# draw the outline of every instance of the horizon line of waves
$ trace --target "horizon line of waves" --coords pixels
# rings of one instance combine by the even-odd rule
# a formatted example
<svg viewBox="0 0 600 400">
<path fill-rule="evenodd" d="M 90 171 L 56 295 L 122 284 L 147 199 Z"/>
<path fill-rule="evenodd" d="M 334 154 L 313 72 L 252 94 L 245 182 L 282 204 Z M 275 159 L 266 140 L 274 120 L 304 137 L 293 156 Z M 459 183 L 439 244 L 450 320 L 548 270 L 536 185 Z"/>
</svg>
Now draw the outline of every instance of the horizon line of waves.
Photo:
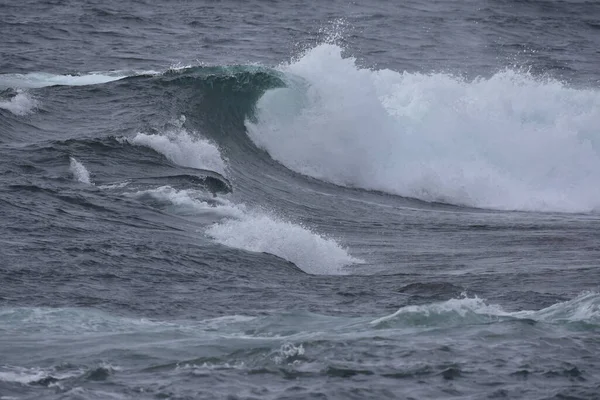
<svg viewBox="0 0 600 400">
<path fill-rule="evenodd" d="M 293 171 L 338 185 L 380 191 L 425 201 L 503 210 L 588 212 L 600 207 L 600 129 L 600 91 L 596 89 L 575 89 L 553 79 L 535 77 L 528 73 L 511 70 L 501 71 L 489 78 L 477 78 L 471 81 L 440 73 L 427 74 L 364 69 L 357 66 L 354 58 L 343 58 L 341 47 L 331 44 L 321 44 L 304 53 L 302 57 L 279 68 L 288 78 L 287 87 L 268 90 L 258 101 L 254 115 L 246 119 L 247 134 L 256 146 L 267 151 L 271 157 Z"/>
<path fill-rule="evenodd" d="M 600 293 L 590 291 L 582 293 L 573 299 L 557 303 L 540 310 L 525 310 L 513 312 L 506 311 L 498 304 L 488 304 L 485 300 L 478 297 L 469 297 L 465 294 L 460 298 L 454 298 L 443 302 L 421 305 L 414 305 L 402 307 L 392 314 L 372 320 L 369 324 L 382 328 L 407 325 L 414 326 L 429 326 L 475 324 L 487 323 L 504 320 L 531 320 L 554 324 L 580 323 L 594 325 L 600 325 Z"/>
<path fill-rule="evenodd" d="M 237 204 L 225 199 L 217 197 L 208 198 L 205 192 L 189 189 L 179 190 L 166 185 L 159 188 L 139 191 L 128 195 L 141 200 L 148 198 L 166 205 L 168 212 L 188 217 L 207 217 L 213 219 L 203 232 L 216 242 L 229 247 L 255 252 L 272 254 L 294 264 L 304 272 L 314 274 L 345 274 L 344 266 L 364 262 L 349 255 L 346 249 L 335 240 L 316 233 L 300 224 L 294 223 L 264 212 L 250 209 L 243 204 Z"/>
</svg>

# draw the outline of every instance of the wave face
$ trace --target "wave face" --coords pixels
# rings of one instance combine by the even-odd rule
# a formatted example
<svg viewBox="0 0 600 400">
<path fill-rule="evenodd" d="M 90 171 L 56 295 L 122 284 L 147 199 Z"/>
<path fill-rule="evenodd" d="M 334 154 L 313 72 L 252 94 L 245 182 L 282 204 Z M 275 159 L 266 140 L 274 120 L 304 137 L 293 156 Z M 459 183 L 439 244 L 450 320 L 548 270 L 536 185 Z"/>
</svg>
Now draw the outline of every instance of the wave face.
<svg viewBox="0 0 600 400">
<path fill-rule="evenodd" d="M 332 44 L 322 44 L 306 52 L 300 59 L 280 68 L 288 77 L 288 87 L 268 91 L 259 101 L 255 117 L 246 121 L 249 136 L 256 145 L 264 149 L 276 160 L 296 172 L 339 185 L 380 191 L 421 200 L 492 209 L 578 212 L 594 210 L 600 206 L 600 187 L 596 184 L 600 179 L 600 91 L 593 89 L 575 89 L 550 78 L 537 78 L 525 72 L 506 70 L 490 77 L 468 80 L 441 73 L 423 74 L 359 68 L 354 58 L 342 58 L 342 48 Z"/>
</svg>

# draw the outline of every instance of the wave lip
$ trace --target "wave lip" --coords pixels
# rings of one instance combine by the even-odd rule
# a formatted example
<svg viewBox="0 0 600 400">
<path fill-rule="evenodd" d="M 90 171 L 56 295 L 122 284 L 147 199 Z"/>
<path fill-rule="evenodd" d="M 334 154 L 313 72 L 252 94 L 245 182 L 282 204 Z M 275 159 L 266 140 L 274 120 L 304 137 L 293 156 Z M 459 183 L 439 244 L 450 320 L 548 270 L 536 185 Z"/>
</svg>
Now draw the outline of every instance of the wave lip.
<svg viewBox="0 0 600 400">
<path fill-rule="evenodd" d="M 556 80 L 537 78 L 527 73 L 509 70 L 500 72 L 489 78 L 478 78 L 471 81 L 445 74 L 423 74 L 358 68 L 353 58 L 342 58 L 340 46 L 323 44 L 310 50 L 299 59 L 280 68 L 289 77 L 288 88 L 268 90 L 258 102 L 254 117 L 246 120 L 248 135 L 258 147 L 265 149 L 273 158 L 294 171 L 339 185 L 380 191 L 430 202 L 440 202 L 473 207 L 509 210 L 585 212 L 600 208 L 600 139 L 600 90 L 571 88 Z"/>
</svg>

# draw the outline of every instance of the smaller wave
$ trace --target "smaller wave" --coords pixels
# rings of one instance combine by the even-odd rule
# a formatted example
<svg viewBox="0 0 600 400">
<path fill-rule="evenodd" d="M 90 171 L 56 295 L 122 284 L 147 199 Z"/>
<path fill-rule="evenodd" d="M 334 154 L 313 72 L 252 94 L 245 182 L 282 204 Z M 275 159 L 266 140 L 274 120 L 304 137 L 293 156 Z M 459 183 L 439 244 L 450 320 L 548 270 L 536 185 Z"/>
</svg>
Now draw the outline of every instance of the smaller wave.
<svg viewBox="0 0 600 400">
<path fill-rule="evenodd" d="M 526 319 L 549 323 L 573 323 L 600 324 L 600 294 L 595 292 L 585 292 L 571 300 L 557 303 L 549 307 L 539 310 L 526 310 L 515 312 L 504 311 L 500 305 L 488 304 L 484 300 L 477 297 L 470 298 L 465 295 L 461 298 L 430 304 L 406 306 L 401 308 L 393 314 L 373 320 L 371 324 L 381 327 L 385 327 L 399 323 L 418 326 L 461 325 L 467 323 L 475 324 L 492 322 L 501 319 Z"/>
<path fill-rule="evenodd" d="M 38 105 L 37 101 L 25 92 L 18 92 L 15 96 L 8 100 L 0 101 L 0 109 L 4 109 L 18 116 L 22 116 L 27 115 L 33 113 Z"/>
<path fill-rule="evenodd" d="M 149 147 L 162 154 L 174 163 L 186 167 L 214 171 L 226 177 L 226 164 L 222 157 L 218 147 L 214 144 L 206 139 L 191 134 L 182 127 L 186 117 L 182 116 L 174 128 L 166 131 L 162 134 L 151 134 L 139 133 L 131 139 L 127 139 L 129 143 Z"/>
<path fill-rule="evenodd" d="M 170 204 L 169 210 L 180 215 L 212 216 L 217 220 L 206 229 L 206 234 L 217 242 L 230 247 L 256 252 L 270 253 L 293 263 L 305 272 L 313 274 L 344 274 L 344 266 L 363 262 L 349 255 L 347 251 L 334 240 L 320 235 L 305 227 L 262 212 L 248 209 L 245 205 L 232 203 L 226 199 L 216 198 L 209 200 L 205 197 L 206 193 L 194 190 L 179 190 L 166 186 L 132 193 L 131 196 L 141 199 L 148 196 L 153 200 Z"/>
<path fill-rule="evenodd" d="M 84 165 L 73 157 L 70 157 L 70 171 L 73 175 L 74 179 L 82 183 L 88 184 L 92 184 L 90 177 L 90 173 L 89 172 Z"/>
</svg>

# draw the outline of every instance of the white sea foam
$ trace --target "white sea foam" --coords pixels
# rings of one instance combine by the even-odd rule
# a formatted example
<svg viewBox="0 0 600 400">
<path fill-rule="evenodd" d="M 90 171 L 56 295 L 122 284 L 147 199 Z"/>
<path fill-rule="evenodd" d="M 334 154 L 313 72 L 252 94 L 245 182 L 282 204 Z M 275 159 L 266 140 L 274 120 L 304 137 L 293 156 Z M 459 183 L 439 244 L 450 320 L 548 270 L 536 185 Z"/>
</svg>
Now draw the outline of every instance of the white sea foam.
<svg viewBox="0 0 600 400">
<path fill-rule="evenodd" d="M 182 166 L 213 171 L 226 176 L 226 165 L 216 145 L 204 138 L 200 137 L 196 134 L 191 134 L 180 126 L 167 131 L 160 135 L 151 135 L 143 133 L 138 133 L 135 137 L 128 139 L 130 143 L 149 147 L 164 155 L 170 160 L 175 163 Z"/>
<path fill-rule="evenodd" d="M 273 254 L 292 262 L 304 271 L 313 274 L 339 274 L 344 273 L 343 266 L 361 262 L 361 261 L 350 256 L 347 251 L 333 239 L 324 237 L 305 227 L 269 215 L 257 213 L 249 213 L 240 219 L 229 219 L 211 226 L 206 232 L 218 242 L 228 246 L 256 252 L 265 252 Z"/>
<path fill-rule="evenodd" d="M 530 319 L 552 323 L 566 323 L 581 322 L 593 324 L 600 324 L 600 294 L 596 292 L 585 292 L 571 300 L 557 303 L 549 307 L 539 310 L 526 310 L 515 312 L 506 312 L 500 305 L 486 303 L 482 298 L 464 296 L 460 298 L 432 304 L 405 306 L 392 314 L 374 320 L 370 323 L 376 325 L 401 319 L 407 319 L 422 324 L 444 320 L 449 321 L 463 322 L 470 319 L 479 323 L 483 319 L 502 318 Z"/>
<path fill-rule="evenodd" d="M 80 182 L 87 184 L 92 184 L 90 178 L 90 174 L 83 164 L 77 160 L 73 157 L 70 157 L 70 171 L 75 179 Z"/>
<path fill-rule="evenodd" d="M 284 343 L 279 349 L 276 354 L 273 358 L 273 361 L 277 364 L 282 364 L 286 362 L 293 363 L 297 358 L 302 356 L 305 354 L 305 350 L 302 344 L 297 346 L 292 343 Z"/>
<path fill-rule="evenodd" d="M 444 74 L 401 73 L 389 70 L 370 70 L 357 67 L 353 58 L 342 58 L 340 46 L 323 44 L 310 50 L 299 59 L 281 68 L 289 78 L 289 88 L 269 90 L 257 103 L 257 121 L 246 121 L 250 138 L 278 161 L 297 172 L 340 185 L 378 190 L 409 197 L 486 208 L 576 212 L 600 208 L 600 95 L 600 89 L 573 89 L 556 80 L 535 78 L 531 74 L 507 70 L 486 79 L 465 80 Z"/>
<path fill-rule="evenodd" d="M 64 379 L 79 376 L 85 371 L 78 369 L 77 370 L 58 372 L 52 368 L 36 368 L 38 367 L 29 368 L 14 366 L 0 366 L 0 381 L 27 384 L 35 382 L 45 378 L 52 377 L 56 379 Z"/>
<path fill-rule="evenodd" d="M 48 376 L 47 372 L 39 369 L 30 369 L 15 367 L 8 369 L 0 370 L 0 381 L 9 382 L 13 382 L 25 384 L 32 382 L 38 381 Z"/>
<path fill-rule="evenodd" d="M 35 110 L 38 105 L 37 101 L 33 98 L 27 93 L 21 91 L 14 96 L 8 100 L 0 100 L 0 108 L 7 110 L 16 115 L 21 116 L 26 115 L 31 113 Z"/>
<path fill-rule="evenodd" d="M 179 190 L 165 186 L 155 189 L 140 191 L 128 195 L 140 198 L 150 196 L 157 200 L 170 203 L 173 207 L 169 211 L 184 215 L 213 215 L 216 221 L 206 229 L 206 234 L 219 243 L 232 247 L 250 251 L 270 253 L 292 262 L 306 272 L 316 274 L 344 274 L 343 267 L 361 261 L 350 256 L 347 251 L 332 238 L 327 238 L 314 232 L 310 229 L 264 212 L 248 209 L 245 205 L 232 203 L 226 199 L 219 198 L 208 200 L 204 192 L 193 190 Z"/>
<path fill-rule="evenodd" d="M 52 334 L 65 335 L 74 334 L 81 335 L 99 333 L 138 332 L 165 330 L 173 330 L 181 328 L 179 324 L 162 321 L 154 321 L 142 318 L 130 318 L 111 315 L 94 309 L 78 308 L 16 307 L 14 308 L 0 308 L 0 333 L 7 336 L 20 335 L 27 335 Z"/>
<path fill-rule="evenodd" d="M 65 75 L 40 72 L 36 72 L 24 74 L 0 74 L 0 88 L 19 88 L 23 89 L 32 88 L 39 88 L 58 85 L 73 86 L 79 86 L 99 84 L 105 83 L 122 79 L 132 75 L 151 73 L 157 73 L 153 71 L 148 71 L 136 73 L 130 73 L 116 71 L 105 73 L 101 72 L 78 75 Z"/>
</svg>

